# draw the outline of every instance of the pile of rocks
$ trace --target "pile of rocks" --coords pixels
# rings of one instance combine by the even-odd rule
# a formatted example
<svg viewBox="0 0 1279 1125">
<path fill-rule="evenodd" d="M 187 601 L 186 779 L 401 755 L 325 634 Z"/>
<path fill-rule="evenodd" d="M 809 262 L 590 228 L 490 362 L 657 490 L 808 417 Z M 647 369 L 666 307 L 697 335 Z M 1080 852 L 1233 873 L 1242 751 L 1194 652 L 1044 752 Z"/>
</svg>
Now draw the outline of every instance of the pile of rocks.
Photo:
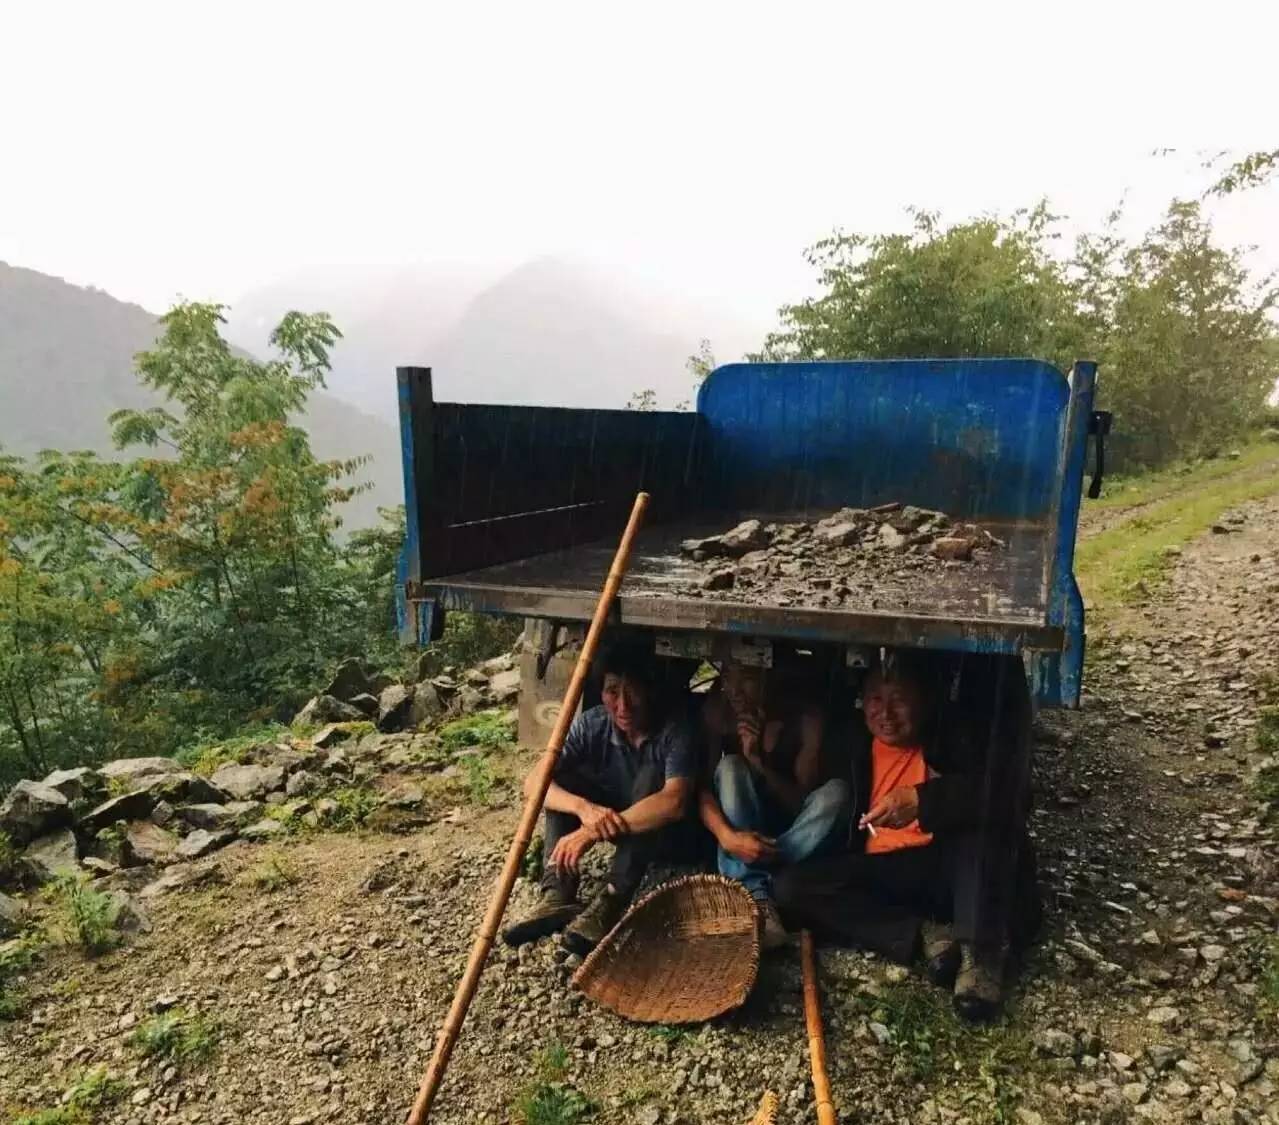
<svg viewBox="0 0 1279 1125">
<path fill-rule="evenodd" d="M 415 729 L 448 713 L 467 713 L 487 707 L 508 705 L 519 696 L 520 673 L 514 653 L 506 653 L 460 673 L 455 670 L 435 674 L 428 671 L 429 655 L 423 657 L 417 682 L 398 682 L 385 675 L 369 675 L 359 661 L 353 658 L 342 662 L 329 685 L 302 708 L 293 721 L 308 726 L 372 720 L 380 732 L 391 732 Z"/>
<path fill-rule="evenodd" d="M 816 590 L 828 590 L 843 578 L 860 577 L 873 570 L 897 570 L 903 567 L 977 565 L 991 552 L 1006 545 L 986 529 L 974 523 L 957 523 L 941 512 L 895 502 L 867 509 L 844 508 L 817 522 L 765 523 L 757 519 L 746 520 L 723 534 L 682 542 L 681 553 L 706 569 L 699 586 L 705 590 L 748 590 L 776 584 L 777 580 L 804 580 Z"/>
<path fill-rule="evenodd" d="M 320 729 L 309 737 L 282 736 L 238 751 L 232 759 L 198 773 L 171 757 L 117 759 L 96 769 L 85 767 L 55 771 L 42 780 L 20 780 L 0 804 L 0 830 L 17 856 L 7 871 L 0 863 L 0 886 L 33 886 L 70 874 L 109 876 L 141 869 L 172 868 L 181 873 L 185 865 L 236 841 L 265 840 L 286 834 L 294 823 L 318 828 L 342 815 L 340 803 L 326 794 L 347 786 L 369 786 L 387 827 L 400 828 L 421 822 L 424 790 L 398 774 L 454 771 L 466 749 L 443 751 L 412 731 L 451 714 L 510 704 L 518 695 L 520 673 L 510 653 L 456 675 L 437 675 L 409 685 L 370 675 L 357 660 L 345 660 L 323 692 L 308 702 L 295 722 Z M 0 894 L 0 935 L 19 928 L 24 914 L 20 900 Z M 154 882 L 155 894 L 173 888 L 175 876 L 167 874 Z"/>
</svg>

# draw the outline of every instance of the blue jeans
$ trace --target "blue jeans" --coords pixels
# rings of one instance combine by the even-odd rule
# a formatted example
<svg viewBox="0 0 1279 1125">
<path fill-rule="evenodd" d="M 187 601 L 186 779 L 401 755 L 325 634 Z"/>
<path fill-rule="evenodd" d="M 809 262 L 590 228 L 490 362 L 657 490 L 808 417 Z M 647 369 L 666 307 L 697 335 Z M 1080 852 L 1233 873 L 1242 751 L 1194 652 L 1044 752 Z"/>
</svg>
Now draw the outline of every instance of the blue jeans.
<svg viewBox="0 0 1279 1125">
<path fill-rule="evenodd" d="M 713 787 L 724 816 L 737 829 L 755 831 L 775 839 L 779 855 L 775 866 L 790 865 L 822 854 L 836 845 L 846 834 L 852 809 L 851 787 L 841 779 L 832 779 L 809 793 L 797 814 L 792 817 L 769 793 L 764 782 L 754 773 L 741 755 L 725 755 L 715 771 Z M 719 873 L 742 882 L 756 900 L 767 900 L 771 893 L 771 876 L 768 867 L 748 864 L 721 848 L 717 849 Z"/>
</svg>

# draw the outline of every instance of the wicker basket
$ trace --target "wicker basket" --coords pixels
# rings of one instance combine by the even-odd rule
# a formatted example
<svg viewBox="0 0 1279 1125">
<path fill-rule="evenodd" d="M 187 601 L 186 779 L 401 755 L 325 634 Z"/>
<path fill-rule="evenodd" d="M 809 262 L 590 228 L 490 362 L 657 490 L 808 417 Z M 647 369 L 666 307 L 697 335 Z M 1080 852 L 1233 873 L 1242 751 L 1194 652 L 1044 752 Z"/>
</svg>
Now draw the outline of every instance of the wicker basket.
<svg viewBox="0 0 1279 1125">
<path fill-rule="evenodd" d="M 692 875 L 660 886 L 633 906 L 577 970 L 572 982 L 587 996 L 625 1018 L 642 1022 L 679 1024 L 706 1021 L 742 1005 L 756 981 L 760 952 L 756 903 L 740 883 L 717 875 Z"/>
</svg>

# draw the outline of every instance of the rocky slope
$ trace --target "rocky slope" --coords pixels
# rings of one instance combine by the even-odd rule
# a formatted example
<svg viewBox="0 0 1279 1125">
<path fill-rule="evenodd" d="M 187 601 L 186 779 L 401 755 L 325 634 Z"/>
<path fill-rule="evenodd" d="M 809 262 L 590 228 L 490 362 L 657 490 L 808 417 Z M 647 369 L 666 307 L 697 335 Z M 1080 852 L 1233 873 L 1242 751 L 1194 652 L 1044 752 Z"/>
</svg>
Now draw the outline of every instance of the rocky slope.
<svg viewBox="0 0 1279 1125">
<path fill-rule="evenodd" d="M 820 960 L 832 1077 L 843 1120 L 884 1123 L 1197 1121 L 1229 1124 L 1279 1122 L 1279 979 L 1276 823 L 1259 790 L 1255 724 L 1279 660 L 1279 498 L 1245 505 L 1177 557 L 1168 583 L 1109 637 L 1094 629 L 1088 691 L 1080 713 L 1044 715 L 1037 724 L 1035 829 L 1050 909 L 1045 934 L 1024 965 L 1005 1020 L 985 1031 L 960 1027 L 940 995 L 909 974 L 855 951 L 823 950 Z M 153 862 L 97 877 L 135 898 L 151 928 L 96 959 L 50 944 L 21 976 L 24 1013 L 0 1026 L 0 1107 L 52 1106 L 86 1068 L 104 1064 L 124 1082 L 118 1102 L 95 1111 L 97 1122 L 380 1123 L 402 1121 L 504 853 L 516 814 L 514 779 L 532 755 L 451 744 L 436 717 L 424 731 L 385 734 L 352 725 L 343 744 L 317 748 L 313 739 L 257 748 L 236 766 L 272 771 L 265 791 L 229 791 L 261 773 L 211 774 L 203 781 L 228 790 L 228 799 L 296 813 L 254 817 L 289 827 L 268 841 L 240 838 L 193 860 Z M 796 950 L 767 959 L 751 1002 L 731 1018 L 688 1030 L 635 1027 L 593 1007 L 565 987 L 575 963 L 553 942 L 497 952 L 485 974 L 433 1121 L 507 1122 L 549 1046 L 563 1047 L 553 1079 L 594 1103 L 593 1122 L 746 1122 L 766 1085 L 780 1092 L 783 1122 L 812 1121 Z M 209 1061 L 185 1064 L 145 1059 L 129 1037 L 159 1009 L 199 1013 L 220 1029 Z M 320 818 L 322 796 L 355 807 L 349 789 L 376 792 L 356 833 Z M 467 708 L 492 700 L 492 670 L 477 676 Z M 314 793 L 288 794 L 302 773 L 321 779 Z M 566 1094 L 557 1121 L 588 1120 Z M 460 678 L 440 704 L 462 708 Z M 521 880 L 511 910 L 525 906 L 531 888 Z M 38 919 L 53 909 L 32 895 L 28 908 Z"/>
</svg>

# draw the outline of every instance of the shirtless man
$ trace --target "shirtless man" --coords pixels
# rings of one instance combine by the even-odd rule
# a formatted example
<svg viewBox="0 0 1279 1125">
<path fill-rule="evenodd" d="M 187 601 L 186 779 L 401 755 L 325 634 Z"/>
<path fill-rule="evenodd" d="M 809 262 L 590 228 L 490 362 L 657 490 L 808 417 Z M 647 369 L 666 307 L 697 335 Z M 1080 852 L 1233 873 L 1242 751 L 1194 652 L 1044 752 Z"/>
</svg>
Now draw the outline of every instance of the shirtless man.
<svg viewBox="0 0 1279 1125">
<path fill-rule="evenodd" d="M 774 948 L 785 942 L 786 933 L 771 896 L 773 872 L 837 846 L 847 835 L 851 805 L 849 782 L 833 774 L 824 756 L 825 717 L 819 708 L 768 694 L 765 670 L 729 662 L 722 671 L 719 691 L 707 699 L 703 717 L 709 748 L 707 767 L 711 782 L 702 786 L 698 795 L 699 815 L 718 844 L 718 871 L 743 883 L 759 904 L 763 947 Z"/>
</svg>

